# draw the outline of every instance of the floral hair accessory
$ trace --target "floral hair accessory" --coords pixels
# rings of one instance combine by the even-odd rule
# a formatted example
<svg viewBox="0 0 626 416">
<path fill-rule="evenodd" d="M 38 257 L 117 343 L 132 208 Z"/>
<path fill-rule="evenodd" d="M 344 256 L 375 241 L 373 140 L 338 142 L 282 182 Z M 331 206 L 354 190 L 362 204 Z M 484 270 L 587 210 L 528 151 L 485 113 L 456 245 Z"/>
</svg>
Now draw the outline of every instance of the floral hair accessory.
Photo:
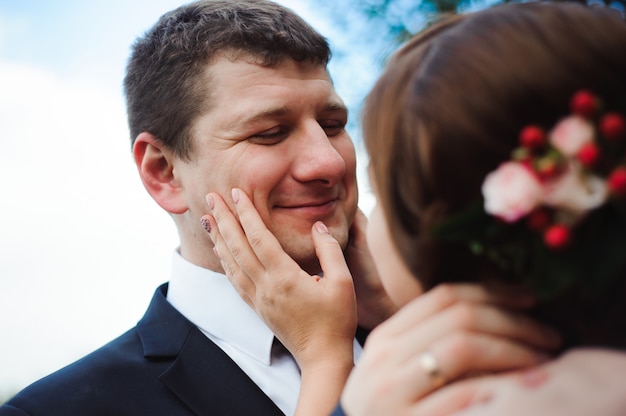
<svg viewBox="0 0 626 416">
<path fill-rule="evenodd" d="M 615 276 L 618 270 L 626 268 L 626 115 L 616 111 L 602 113 L 602 102 L 591 92 L 583 90 L 574 94 L 570 102 L 571 114 L 560 120 L 549 130 L 537 125 L 527 125 L 519 133 L 519 147 L 513 151 L 512 158 L 487 175 L 482 186 L 483 201 L 468 211 L 439 226 L 435 231 L 435 237 L 444 241 L 468 244 L 475 254 L 487 257 L 517 283 L 527 283 L 540 297 L 548 298 L 561 292 L 576 282 L 583 282 L 590 294 L 606 286 L 606 282 Z"/>
</svg>

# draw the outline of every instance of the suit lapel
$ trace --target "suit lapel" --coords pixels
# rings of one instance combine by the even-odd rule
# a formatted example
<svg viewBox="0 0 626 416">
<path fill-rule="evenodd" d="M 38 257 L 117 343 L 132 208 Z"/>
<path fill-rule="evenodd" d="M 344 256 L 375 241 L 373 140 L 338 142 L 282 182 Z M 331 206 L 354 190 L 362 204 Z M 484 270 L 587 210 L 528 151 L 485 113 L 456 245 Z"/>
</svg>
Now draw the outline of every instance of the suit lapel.
<svg viewBox="0 0 626 416">
<path fill-rule="evenodd" d="M 190 333 L 178 357 L 173 364 L 160 378 L 162 382 L 195 412 L 202 415 L 210 414 L 229 415 L 284 415 L 281 411 L 243 371 L 218 347 L 198 330 L 194 329 Z"/>
<path fill-rule="evenodd" d="M 216 414 L 221 415 L 243 415 L 252 414 L 262 416 L 283 416 L 282 412 L 242 370 L 216 345 L 210 340 L 192 323 L 183 316 L 166 301 L 167 283 L 158 288 L 146 313 L 136 327 L 142 343 L 145 357 L 152 359 L 172 359 L 173 363 L 160 377 L 161 381 L 181 400 L 198 415 Z"/>
</svg>

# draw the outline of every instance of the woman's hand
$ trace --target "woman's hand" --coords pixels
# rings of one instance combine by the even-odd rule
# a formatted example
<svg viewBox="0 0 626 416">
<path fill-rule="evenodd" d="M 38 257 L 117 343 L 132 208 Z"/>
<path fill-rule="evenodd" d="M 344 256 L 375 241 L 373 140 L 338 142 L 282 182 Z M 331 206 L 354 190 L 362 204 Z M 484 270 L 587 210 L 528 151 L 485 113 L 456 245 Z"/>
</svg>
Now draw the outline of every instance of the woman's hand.
<svg viewBox="0 0 626 416">
<path fill-rule="evenodd" d="M 310 275 L 301 269 L 297 263 L 286 254 L 274 236 L 265 226 L 247 195 L 239 189 L 234 189 L 232 195 L 236 213 L 232 213 L 222 198 L 216 194 L 208 194 L 207 200 L 211 214 L 203 217 L 226 275 L 241 296 L 271 328 L 276 336 L 293 355 L 302 372 L 302 385 L 297 414 L 323 414 L 330 411 L 337 402 L 346 379 L 354 363 L 353 345 L 357 322 L 354 286 L 340 246 L 321 221 L 314 224 L 311 233 L 317 256 L 320 262 L 324 277 Z"/>
<path fill-rule="evenodd" d="M 579 416 L 599 415 L 608 416 L 620 416 L 626 414 L 626 391 L 623 380 L 626 369 L 626 352 L 604 349 L 575 349 L 566 353 L 561 357 L 539 366 L 530 369 L 504 374 L 467 380 L 453 384 L 434 393 L 421 401 L 417 414 L 421 415 L 496 416 L 558 415 Z"/>
<path fill-rule="evenodd" d="M 420 400 L 439 387 L 442 381 L 450 382 L 474 375 L 529 367 L 547 361 L 546 351 L 558 347 L 560 341 L 558 336 L 516 311 L 532 305 L 533 299 L 517 294 L 493 294 L 476 285 L 441 285 L 409 303 L 391 318 L 374 329 L 367 340 L 363 354 L 350 376 L 341 399 L 342 405 L 348 415 L 441 414 L 436 412 L 421 412 L 422 404 Z"/>
</svg>

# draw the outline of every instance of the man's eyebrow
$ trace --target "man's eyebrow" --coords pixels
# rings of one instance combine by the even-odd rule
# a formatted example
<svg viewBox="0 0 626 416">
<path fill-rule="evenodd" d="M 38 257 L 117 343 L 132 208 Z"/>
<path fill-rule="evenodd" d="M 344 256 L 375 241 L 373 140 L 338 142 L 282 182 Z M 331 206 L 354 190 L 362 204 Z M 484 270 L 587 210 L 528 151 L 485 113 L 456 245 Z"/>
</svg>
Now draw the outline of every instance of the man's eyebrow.
<svg viewBox="0 0 626 416">
<path fill-rule="evenodd" d="M 290 111 L 288 107 L 279 107 L 270 109 L 263 111 L 251 114 L 251 115 L 247 114 L 243 116 L 236 124 L 245 125 L 254 124 L 254 123 L 270 118 L 274 118 L 283 116 L 289 113 Z"/>
<path fill-rule="evenodd" d="M 280 117 L 289 114 L 292 110 L 288 107 L 284 106 L 270 109 L 251 114 L 245 114 L 237 121 L 237 125 L 243 126 L 247 125 L 251 125 L 266 119 Z M 332 102 L 322 106 L 322 112 L 327 113 L 339 111 L 348 115 L 348 109 L 344 104 Z"/>
<path fill-rule="evenodd" d="M 348 112 L 348 108 L 344 105 L 339 103 L 331 102 L 333 103 L 329 103 L 323 107 L 323 111 L 326 112 L 330 112 L 339 111 L 343 112 L 347 114 Z"/>
</svg>

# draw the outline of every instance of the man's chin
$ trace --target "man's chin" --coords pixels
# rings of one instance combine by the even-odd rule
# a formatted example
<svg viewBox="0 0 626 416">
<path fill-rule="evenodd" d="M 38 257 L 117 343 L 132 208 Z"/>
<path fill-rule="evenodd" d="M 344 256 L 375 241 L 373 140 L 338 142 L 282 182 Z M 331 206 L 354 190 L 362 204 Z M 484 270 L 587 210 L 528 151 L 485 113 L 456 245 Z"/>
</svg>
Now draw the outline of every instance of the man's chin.
<svg viewBox="0 0 626 416">
<path fill-rule="evenodd" d="M 297 237 L 294 233 L 288 237 L 290 238 L 280 239 L 279 240 L 284 251 L 304 270 L 311 274 L 315 274 L 318 273 L 320 268 L 318 259 L 315 252 L 315 247 L 313 243 L 311 235 Z"/>
<path fill-rule="evenodd" d="M 333 227 L 333 226 L 329 227 L 329 232 L 337 241 L 344 251 L 348 243 L 349 237 L 349 231 L 348 227 L 344 225 L 345 226 L 337 226 Z"/>
<path fill-rule="evenodd" d="M 281 227 L 280 231 L 274 233 L 286 253 L 304 269 L 311 274 L 316 274 L 320 272 L 319 261 L 315 252 L 315 248 L 311 234 L 312 224 L 306 226 L 306 232 L 300 228 L 304 227 L 287 226 Z M 338 242 L 343 250 L 347 246 L 349 235 L 348 227 L 345 223 L 341 224 L 327 224 L 329 232 Z"/>
<path fill-rule="evenodd" d="M 311 244 L 311 250 L 304 251 L 304 250 L 291 251 L 287 251 L 287 253 L 300 267 L 302 269 L 312 275 L 321 273 L 321 267 L 318 259 L 314 250 L 314 248 Z"/>
</svg>

